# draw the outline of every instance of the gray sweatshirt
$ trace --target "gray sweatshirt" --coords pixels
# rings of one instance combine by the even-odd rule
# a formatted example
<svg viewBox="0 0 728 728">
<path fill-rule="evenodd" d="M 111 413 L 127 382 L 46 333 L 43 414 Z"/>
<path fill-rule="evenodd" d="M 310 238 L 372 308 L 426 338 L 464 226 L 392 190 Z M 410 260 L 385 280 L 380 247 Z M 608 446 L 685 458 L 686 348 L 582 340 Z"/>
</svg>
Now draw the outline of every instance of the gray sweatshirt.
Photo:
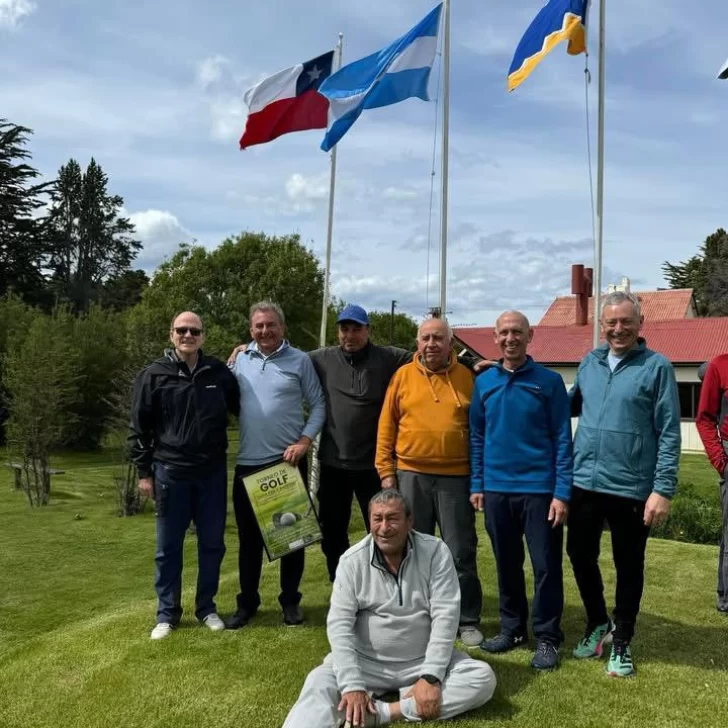
<svg viewBox="0 0 728 728">
<path fill-rule="evenodd" d="M 421 673 L 434 675 L 442 681 L 448 668 L 459 623 L 460 593 L 457 575 L 449 549 L 440 539 L 413 531 L 408 538 L 407 551 L 396 577 L 387 570 L 370 534 L 348 550 L 341 558 L 334 583 L 327 623 L 327 632 L 332 652 L 334 670 L 340 692 L 366 690 L 361 668 L 362 660 L 383 663 L 393 666 L 422 662 Z"/>
</svg>

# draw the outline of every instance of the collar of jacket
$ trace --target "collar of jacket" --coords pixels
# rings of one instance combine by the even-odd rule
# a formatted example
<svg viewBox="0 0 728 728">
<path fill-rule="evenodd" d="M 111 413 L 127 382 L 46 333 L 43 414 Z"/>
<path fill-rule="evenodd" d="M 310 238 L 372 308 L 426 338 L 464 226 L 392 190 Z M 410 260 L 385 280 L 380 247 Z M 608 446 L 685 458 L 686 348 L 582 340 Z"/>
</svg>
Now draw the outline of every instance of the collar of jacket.
<svg viewBox="0 0 728 728">
<path fill-rule="evenodd" d="M 529 355 L 526 356 L 526 361 L 515 370 L 510 370 L 505 367 L 503 358 L 497 361 L 497 367 L 501 369 L 505 374 L 510 375 L 514 374 L 528 371 L 534 368 L 534 362 L 533 358 Z"/>
<path fill-rule="evenodd" d="M 642 337 L 638 337 L 637 342 L 633 348 L 623 357 L 621 361 L 624 362 L 628 361 L 646 350 L 646 340 Z M 606 363 L 610 349 L 608 343 L 605 342 L 592 351 L 593 355 L 603 362 Z"/>
<path fill-rule="evenodd" d="M 386 572 L 391 575 L 392 573 L 387 566 L 384 556 L 379 548 L 376 544 L 373 536 L 372 535 L 371 546 L 371 564 L 373 567 Z M 404 550 L 400 564 L 400 571 L 402 566 L 414 547 L 414 540 L 411 531 L 410 531 L 404 546 Z"/>
<path fill-rule="evenodd" d="M 266 357 L 259 349 L 256 342 L 249 343 L 246 349 L 242 353 L 251 357 L 254 355 L 259 358 L 264 359 L 269 359 L 279 354 L 290 346 L 287 339 L 283 339 L 281 343 L 277 349 Z"/>
<path fill-rule="evenodd" d="M 354 365 L 358 364 L 365 360 L 369 355 L 372 349 L 372 345 L 371 341 L 367 341 L 366 345 L 359 350 L 350 354 L 345 352 L 341 346 L 339 349 L 344 358 L 349 364 Z"/>
<path fill-rule="evenodd" d="M 194 370 L 191 370 L 184 360 L 179 358 L 174 348 L 168 348 L 164 350 L 164 357 L 178 369 L 179 369 L 184 365 L 190 373 L 199 370 L 204 364 L 204 355 L 202 349 L 198 349 L 197 361 Z"/>
</svg>

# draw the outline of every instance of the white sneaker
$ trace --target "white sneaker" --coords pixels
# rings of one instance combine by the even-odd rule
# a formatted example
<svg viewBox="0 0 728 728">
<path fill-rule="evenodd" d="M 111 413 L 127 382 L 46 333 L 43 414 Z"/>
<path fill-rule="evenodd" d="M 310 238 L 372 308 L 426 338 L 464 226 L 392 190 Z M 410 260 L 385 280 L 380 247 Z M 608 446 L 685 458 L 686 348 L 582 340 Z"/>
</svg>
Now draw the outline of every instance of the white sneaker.
<svg viewBox="0 0 728 728">
<path fill-rule="evenodd" d="M 225 625 L 222 619 L 217 615 L 219 614 L 213 612 L 206 616 L 203 620 L 203 624 L 213 631 L 221 631 L 225 630 Z"/>
<path fill-rule="evenodd" d="M 156 625 L 152 631 L 150 635 L 150 639 L 155 640 L 160 640 L 165 638 L 169 636 L 172 632 L 174 628 L 172 624 L 165 622 L 161 622 Z"/>
<path fill-rule="evenodd" d="M 468 647 L 477 647 L 483 640 L 483 635 L 477 627 L 473 625 L 464 625 L 460 627 L 458 636 L 464 645 Z"/>
</svg>

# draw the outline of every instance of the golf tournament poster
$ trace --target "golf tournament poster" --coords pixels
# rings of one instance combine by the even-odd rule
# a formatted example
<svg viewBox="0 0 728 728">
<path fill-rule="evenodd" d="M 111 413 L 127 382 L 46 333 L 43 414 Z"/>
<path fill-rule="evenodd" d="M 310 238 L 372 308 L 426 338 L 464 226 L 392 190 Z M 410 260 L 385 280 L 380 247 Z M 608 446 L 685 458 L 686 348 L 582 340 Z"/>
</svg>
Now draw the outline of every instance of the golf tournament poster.
<svg viewBox="0 0 728 728">
<path fill-rule="evenodd" d="M 322 537 L 316 513 L 310 496 L 297 467 L 282 460 L 246 476 L 243 481 L 259 527 L 269 561 L 274 561 L 289 553 L 320 541 Z"/>
</svg>

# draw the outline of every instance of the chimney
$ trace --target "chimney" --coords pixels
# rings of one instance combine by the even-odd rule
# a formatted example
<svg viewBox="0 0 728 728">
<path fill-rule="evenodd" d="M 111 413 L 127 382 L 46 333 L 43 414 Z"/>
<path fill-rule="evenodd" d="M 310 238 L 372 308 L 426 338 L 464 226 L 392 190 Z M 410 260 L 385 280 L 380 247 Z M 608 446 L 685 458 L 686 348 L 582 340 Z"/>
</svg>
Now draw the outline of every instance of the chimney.
<svg viewBox="0 0 728 728">
<path fill-rule="evenodd" d="M 588 300 L 592 295 L 593 269 L 589 268 L 584 268 L 583 264 L 574 264 L 571 269 L 572 275 L 572 294 L 576 295 L 575 304 L 575 324 L 581 326 L 587 325 L 588 321 Z"/>
</svg>

